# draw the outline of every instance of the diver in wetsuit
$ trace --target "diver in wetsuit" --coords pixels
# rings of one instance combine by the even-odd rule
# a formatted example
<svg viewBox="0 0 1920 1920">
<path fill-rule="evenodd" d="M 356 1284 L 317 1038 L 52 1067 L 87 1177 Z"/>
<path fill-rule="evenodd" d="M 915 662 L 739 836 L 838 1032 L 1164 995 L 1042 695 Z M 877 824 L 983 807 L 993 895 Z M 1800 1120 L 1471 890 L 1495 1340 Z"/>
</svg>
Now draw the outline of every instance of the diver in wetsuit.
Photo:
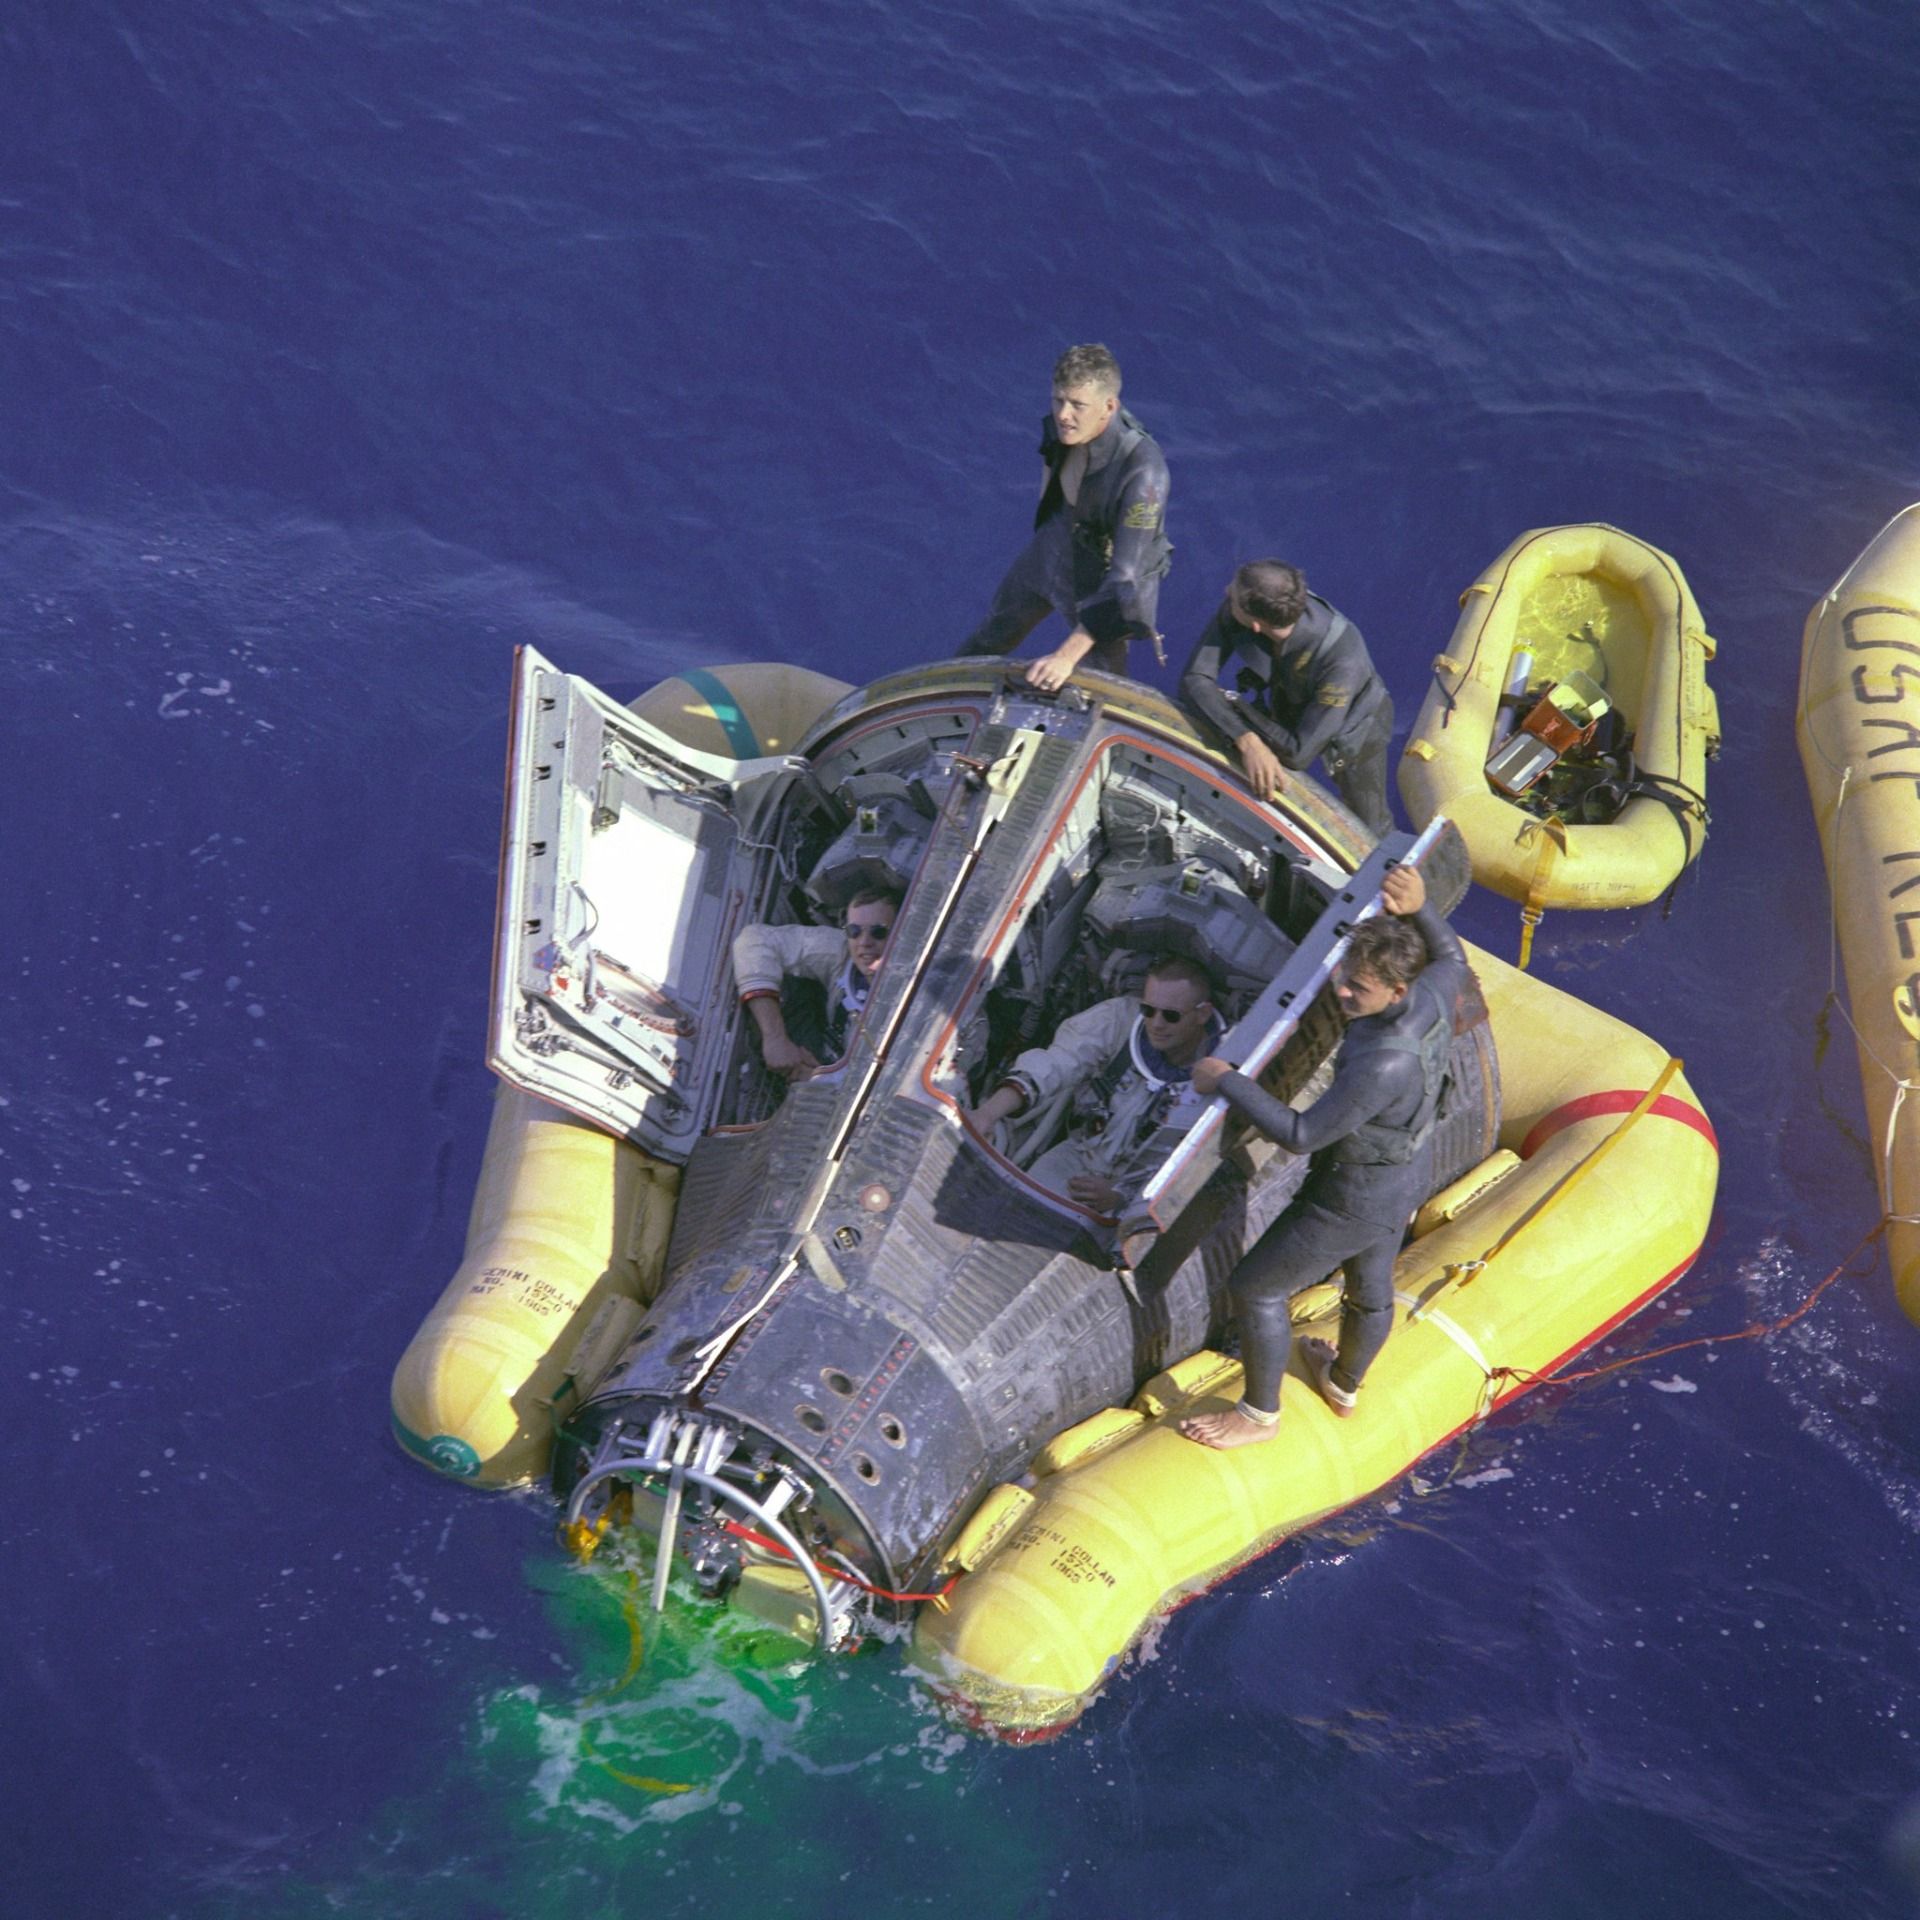
<svg viewBox="0 0 1920 1920">
<path fill-rule="evenodd" d="M 1169 477 L 1163 454 L 1138 421 L 1119 406 L 1121 371 L 1107 347 L 1088 343 L 1067 349 L 1053 371 L 1053 402 L 1039 450 L 1047 470 L 1031 538 L 998 587 L 990 612 L 959 650 L 963 656 L 1009 653 L 1053 610 L 1065 617 L 1071 632 L 1054 650 L 1029 664 L 1026 681 L 1049 692 L 1063 686 L 1083 659 L 1102 671 L 1125 674 L 1130 639 L 1158 640 L 1155 623 L 1160 582 L 1169 569 L 1171 549 L 1163 530 Z"/>
<path fill-rule="evenodd" d="M 1241 566 L 1234 575 L 1223 602 L 1183 669 L 1179 698 L 1204 732 L 1211 731 L 1236 749 L 1256 797 L 1269 800 L 1286 786 L 1285 769 L 1305 769 L 1319 756 L 1343 800 L 1376 837 L 1392 828 L 1385 781 L 1394 708 L 1355 624 L 1308 588 L 1298 568 L 1270 559 Z M 1237 678 L 1237 693 L 1220 685 L 1224 672 Z"/>
<path fill-rule="evenodd" d="M 1402 865 L 1389 870 L 1381 891 L 1387 912 L 1357 926 L 1334 984 L 1348 1023 L 1331 1086 L 1305 1111 L 1294 1111 L 1215 1057 L 1194 1064 L 1192 1082 L 1201 1094 L 1216 1093 L 1283 1148 L 1313 1155 L 1307 1179 L 1293 1202 L 1238 1263 L 1228 1283 L 1241 1338 L 1245 1396 L 1235 1410 L 1183 1419 L 1180 1432 L 1211 1447 L 1224 1448 L 1268 1440 L 1278 1427 L 1281 1383 L 1292 1341 L 1289 1305 L 1292 1296 L 1343 1266 L 1345 1283 L 1338 1349 L 1316 1340 L 1305 1348 L 1313 1384 L 1339 1415 L 1353 1413 L 1361 1380 L 1392 1329 L 1394 1263 L 1411 1211 L 1430 1194 L 1433 1177 L 1433 1132 L 1467 965 L 1459 942 L 1430 905 L 1418 870 Z"/>
<path fill-rule="evenodd" d="M 853 895 L 844 909 L 842 927 L 748 924 L 734 938 L 732 954 L 736 988 L 758 1029 L 765 1066 L 791 1082 L 807 1079 L 841 1058 L 853 1023 L 863 1011 L 901 903 L 899 892 L 867 887 Z M 790 1035 L 782 991 L 787 979 L 811 983 L 825 991 L 825 1014 L 820 1033 L 807 1035 L 812 1046 Z"/>
</svg>

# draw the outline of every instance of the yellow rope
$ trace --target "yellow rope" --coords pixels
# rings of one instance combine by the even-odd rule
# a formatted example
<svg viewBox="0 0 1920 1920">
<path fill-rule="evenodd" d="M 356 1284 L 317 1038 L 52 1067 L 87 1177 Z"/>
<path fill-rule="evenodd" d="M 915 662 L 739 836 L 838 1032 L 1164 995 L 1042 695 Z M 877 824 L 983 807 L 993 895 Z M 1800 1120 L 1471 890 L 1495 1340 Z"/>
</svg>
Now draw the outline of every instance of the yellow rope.
<svg viewBox="0 0 1920 1920">
<path fill-rule="evenodd" d="M 1469 1285 L 1529 1226 L 1546 1214 L 1575 1186 L 1591 1172 L 1643 1115 L 1650 1110 L 1683 1064 L 1678 1058 L 1669 1057 L 1649 1088 L 1614 1130 L 1517 1219 L 1510 1224 L 1480 1258 L 1447 1265 L 1441 1285 L 1408 1316 L 1410 1320 L 1429 1311 L 1448 1290 Z"/>
<path fill-rule="evenodd" d="M 622 1610 L 629 1630 L 629 1655 L 626 1667 L 620 1677 L 611 1687 L 594 1691 L 583 1698 L 582 1706 L 598 1704 L 611 1699 L 625 1690 L 637 1676 L 644 1661 L 645 1641 L 639 1607 L 640 1581 L 638 1573 L 629 1573 L 629 1591 L 621 1597 Z"/>
<path fill-rule="evenodd" d="M 1529 968 L 1535 930 L 1543 914 L 1543 903 L 1557 859 L 1568 848 L 1566 823 L 1556 814 L 1550 814 L 1539 820 L 1529 820 L 1516 836 L 1523 846 L 1529 839 L 1538 839 L 1535 864 L 1521 918 L 1522 933 L 1517 966 L 1522 973 Z"/>
</svg>

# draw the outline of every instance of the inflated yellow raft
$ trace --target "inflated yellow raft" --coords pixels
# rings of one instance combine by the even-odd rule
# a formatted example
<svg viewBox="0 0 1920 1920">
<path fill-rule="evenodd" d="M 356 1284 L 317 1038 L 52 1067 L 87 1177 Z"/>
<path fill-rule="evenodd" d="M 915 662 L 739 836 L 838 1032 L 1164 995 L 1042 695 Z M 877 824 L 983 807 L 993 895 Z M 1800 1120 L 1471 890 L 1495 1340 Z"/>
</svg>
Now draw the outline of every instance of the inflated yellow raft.
<svg viewBox="0 0 1920 1920">
<path fill-rule="evenodd" d="M 1920 1323 L 1920 1104 L 1920 917 L 1920 503 L 1897 514 L 1810 613 L 1805 624 L 1797 728 L 1802 760 L 1821 834 L 1888 1231 L 1888 1247 L 1898 1299 L 1909 1317 Z"/>
<path fill-rule="evenodd" d="M 1356 1415 L 1338 1419 L 1301 1376 L 1286 1379 L 1276 1441 L 1221 1453 L 1182 1438 L 1173 1423 L 1197 1407 L 1229 1407 L 1243 1388 L 1238 1363 L 1203 1352 L 1156 1378 L 1134 1399 L 1058 1437 L 1033 1463 L 1033 1485 L 995 1488 L 957 1542 L 949 1563 L 960 1577 L 941 1608 L 921 1608 L 915 1656 L 934 1683 L 999 1732 L 1032 1738 L 1070 1722 L 1155 1618 L 1293 1534 L 1389 1483 L 1430 1450 L 1529 1387 L 1608 1332 L 1685 1273 L 1703 1241 L 1718 1178 L 1717 1139 L 1683 1076 L 1655 1043 L 1618 1021 L 1469 948 L 1494 1024 L 1505 1098 L 1501 1148 L 1488 1163 L 1429 1204 L 1397 1268 L 1397 1328 L 1369 1374 Z M 1330 1285 L 1302 1296 L 1294 1314 L 1303 1331 L 1336 1332 L 1338 1301 Z"/>
<path fill-rule="evenodd" d="M 619 1354 L 658 1286 L 679 1192 L 680 1169 L 525 1092 L 504 1085 L 498 1090 L 461 1264 L 398 1363 L 391 1387 L 392 1429 L 405 1450 L 445 1473 L 491 1488 L 527 1482 L 548 1470 L 555 1424 Z M 785 751 L 850 688 L 844 682 L 805 669 L 760 663 L 683 672 L 658 684 L 631 704 L 635 712 L 689 747 L 742 760 Z"/>
<path fill-rule="evenodd" d="M 1681 570 L 1669 555 L 1609 525 L 1579 524 L 1530 531 L 1520 536 L 1461 596 L 1462 612 L 1447 650 L 1434 661 L 1434 685 L 1415 722 L 1399 768 L 1400 793 L 1416 828 L 1444 812 L 1465 837 L 1477 881 L 1523 905 L 1523 957 L 1544 908 L 1625 908 L 1658 899 L 1697 855 L 1706 832 L 1705 761 L 1719 747 L 1719 713 L 1704 672 L 1716 649 Z M 1629 728 L 1640 784 L 1609 823 L 1578 824 L 1542 816 L 1492 788 L 1484 772 L 1503 698 L 1520 652 L 1533 656 L 1527 684 L 1535 690 L 1577 671 L 1596 683 Z"/>
</svg>

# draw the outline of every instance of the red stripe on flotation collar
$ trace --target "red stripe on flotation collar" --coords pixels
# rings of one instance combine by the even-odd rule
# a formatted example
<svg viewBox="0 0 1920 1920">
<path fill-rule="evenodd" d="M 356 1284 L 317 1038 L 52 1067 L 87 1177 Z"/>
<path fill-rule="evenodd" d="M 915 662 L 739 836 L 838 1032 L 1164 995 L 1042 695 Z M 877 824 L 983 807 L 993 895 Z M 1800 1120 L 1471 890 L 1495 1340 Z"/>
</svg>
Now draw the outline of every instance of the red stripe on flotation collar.
<svg viewBox="0 0 1920 1920">
<path fill-rule="evenodd" d="M 1591 1094 L 1572 1101 L 1544 1116 L 1527 1135 L 1519 1151 L 1521 1160 L 1530 1159 L 1550 1138 L 1567 1127 L 1600 1115 L 1631 1113 L 1644 1097 L 1644 1091 L 1619 1089 Z M 1719 1143 L 1711 1123 L 1700 1109 L 1669 1095 L 1661 1095 L 1648 1110 L 1649 1114 L 1676 1120 L 1700 1133 L 1718 1155 Z"/>
</svg>

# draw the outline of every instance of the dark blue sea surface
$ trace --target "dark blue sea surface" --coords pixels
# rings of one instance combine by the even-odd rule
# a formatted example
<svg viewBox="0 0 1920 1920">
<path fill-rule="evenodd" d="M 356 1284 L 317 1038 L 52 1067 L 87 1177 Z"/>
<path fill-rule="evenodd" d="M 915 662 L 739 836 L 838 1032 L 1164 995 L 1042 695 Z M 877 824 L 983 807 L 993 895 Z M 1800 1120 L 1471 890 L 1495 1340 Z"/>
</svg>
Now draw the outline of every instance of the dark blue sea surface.
<svg viewBox="0 0 1920 1920">
<path fill-rule="evenodd" d="M 1785 1315 L 1870 1229 L 1878 1211 L 1851 1048 L 1820 1043 L 1832 967 L 1826 889 L 1790 730 L 1801 618 L 1889 514 L 1919 494 L 1920 13 L 1904 0 L 1534 0 L 743 4 L 713 12 L 620 0 L 17 0 L 0 19 L 0 655 L 11 986 L 0 1036 L 6 1250 L 0 1913 L 77 1919 L 785 1915 L 1860 1916 L 1911 1912 L 1886 1837 L 1920 1788 L 1920 1341 L 1870 1257 L 1791 1329 L 1536 1394 L 1400 1485 L 1180 1611 L 1068 1736 L 1018 1751 L 957 1731 L 883 1647 L 825 1667 L 678 1601 L 635 1649 L 631 1592 L 559 1555 L 544 1496 L 480 1497 L 410 1465 L 386 1436 L 389 1370 L 458 1260 L 491 1097 L 482 1061 L 509 660 L 523 642 L 624 697 L 684 664 L 787 658 L 854 680 L 952 650 L 1023 536 L 1051 359 L 1072 340 L 1108 341 L 1174 472 L 1163 624 L 1183 649 L 1238 560 L 1278 551 L 1361 624 L 1409 722 L 1464 585 L 1523 528 L 1603 518 L 1677 556 L 1720 643 L 1713 839 L 1670 913 L 1548 917 L 1535 966 L 1683 1054 L 1724 1146 L 1720 1207 L 1695 1274 L 1608 1345 L 1612 1358 Z M 1514 909 L 1476 898 L 1465 930 L 1511 955 Z"/>
</svg>

